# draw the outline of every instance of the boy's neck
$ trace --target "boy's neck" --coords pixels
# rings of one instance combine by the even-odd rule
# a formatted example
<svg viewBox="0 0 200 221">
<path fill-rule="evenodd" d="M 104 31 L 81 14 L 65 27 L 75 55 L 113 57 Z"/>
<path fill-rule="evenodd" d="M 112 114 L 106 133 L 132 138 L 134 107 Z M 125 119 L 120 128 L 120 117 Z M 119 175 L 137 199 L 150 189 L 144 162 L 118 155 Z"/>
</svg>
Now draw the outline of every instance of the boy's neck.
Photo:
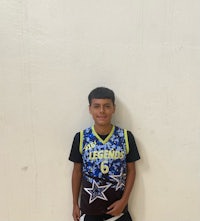
<svg viewBox="0 0 200 221">
<path fill-rule="evenodd" d="M 94 125 L 94 128 L 97 134 L 98 133 L 100 135 L 108 135 L 111 131 L 113 127 L 113 125 L 111 124 L 109 125 L 104 126 L 98 125 Z"/>
</svg>

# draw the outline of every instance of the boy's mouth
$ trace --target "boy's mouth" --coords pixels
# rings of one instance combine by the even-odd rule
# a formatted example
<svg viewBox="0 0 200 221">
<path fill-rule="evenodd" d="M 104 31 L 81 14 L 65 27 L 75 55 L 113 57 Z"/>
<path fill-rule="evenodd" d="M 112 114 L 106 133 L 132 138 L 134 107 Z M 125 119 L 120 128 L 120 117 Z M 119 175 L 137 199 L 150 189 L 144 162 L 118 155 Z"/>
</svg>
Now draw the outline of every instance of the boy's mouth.
<svg viewBox="0 0 200 221">
<path fill-rule="evenodd" d="M 97 116 L 98 119 L 106 119 L 106 116 Z"/>
</svg>

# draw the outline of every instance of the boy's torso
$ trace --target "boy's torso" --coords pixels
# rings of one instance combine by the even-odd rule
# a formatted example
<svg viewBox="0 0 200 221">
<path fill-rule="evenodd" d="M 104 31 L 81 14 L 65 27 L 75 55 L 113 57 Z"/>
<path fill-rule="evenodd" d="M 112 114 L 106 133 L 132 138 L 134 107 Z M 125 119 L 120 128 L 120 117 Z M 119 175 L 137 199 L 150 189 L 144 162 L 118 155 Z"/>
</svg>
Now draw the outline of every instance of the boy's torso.
<svg viewBox="0 0 200 221">
<path fill-rule="evenodd" d="M 113 126 L 112 130 L 105 140 L 104 140 L 95 132 L 94 127 L 88 128 L 80 133 L 80 152 L 82 153 L 83 165 L 82 171 L 83 173 L 82 183 L 81 204 L 81 209 L 83 213 L 90 214 L 99 214 L 106 213 L 107 207 L 115 201 L 121 198 L 125 186 L 126 174 L 126 155 L 128 151 L 127 131 L 118 127 Z"/>
</svg>

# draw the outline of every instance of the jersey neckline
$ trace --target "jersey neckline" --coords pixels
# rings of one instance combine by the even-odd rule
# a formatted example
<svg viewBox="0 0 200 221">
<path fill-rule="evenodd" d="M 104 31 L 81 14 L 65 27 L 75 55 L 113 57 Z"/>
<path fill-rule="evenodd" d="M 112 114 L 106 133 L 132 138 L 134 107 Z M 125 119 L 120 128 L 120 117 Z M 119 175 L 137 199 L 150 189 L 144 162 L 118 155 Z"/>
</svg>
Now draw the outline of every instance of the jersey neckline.
<svg viewBox="0 0 200 221">
<path fill-rule="evenodd" d="M 94 126 L 92 126 L 92 132 L 97 139 L 102 143 L 104 144 L 108 142 L 109 138 L 110 139 L 114 132 L 115 128 L 115 126 L 113 125 L 111 130 L 107 137 L 103 140 L 98 134 L 95 130 Z"/>
</svg>

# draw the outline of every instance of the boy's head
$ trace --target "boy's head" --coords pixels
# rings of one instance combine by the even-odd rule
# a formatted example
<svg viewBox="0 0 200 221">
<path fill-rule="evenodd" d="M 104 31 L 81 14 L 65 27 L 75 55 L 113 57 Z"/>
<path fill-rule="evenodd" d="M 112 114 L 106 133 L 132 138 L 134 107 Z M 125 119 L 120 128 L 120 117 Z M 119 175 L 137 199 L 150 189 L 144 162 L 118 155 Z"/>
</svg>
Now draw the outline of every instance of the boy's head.
<svg viewBox="0 0 200 221">
<path fill-rule="evenodd" d="M 113 105 L 115 105 L 115 97 L 114 93 L 111 89 L 104 87 L 98 87 L 94 89 L 93 89 L 88 96 L 89 105 L 91 105 L 92 101 L 92 99 L 108 99 L 112 100 Z"/>
</svg>

